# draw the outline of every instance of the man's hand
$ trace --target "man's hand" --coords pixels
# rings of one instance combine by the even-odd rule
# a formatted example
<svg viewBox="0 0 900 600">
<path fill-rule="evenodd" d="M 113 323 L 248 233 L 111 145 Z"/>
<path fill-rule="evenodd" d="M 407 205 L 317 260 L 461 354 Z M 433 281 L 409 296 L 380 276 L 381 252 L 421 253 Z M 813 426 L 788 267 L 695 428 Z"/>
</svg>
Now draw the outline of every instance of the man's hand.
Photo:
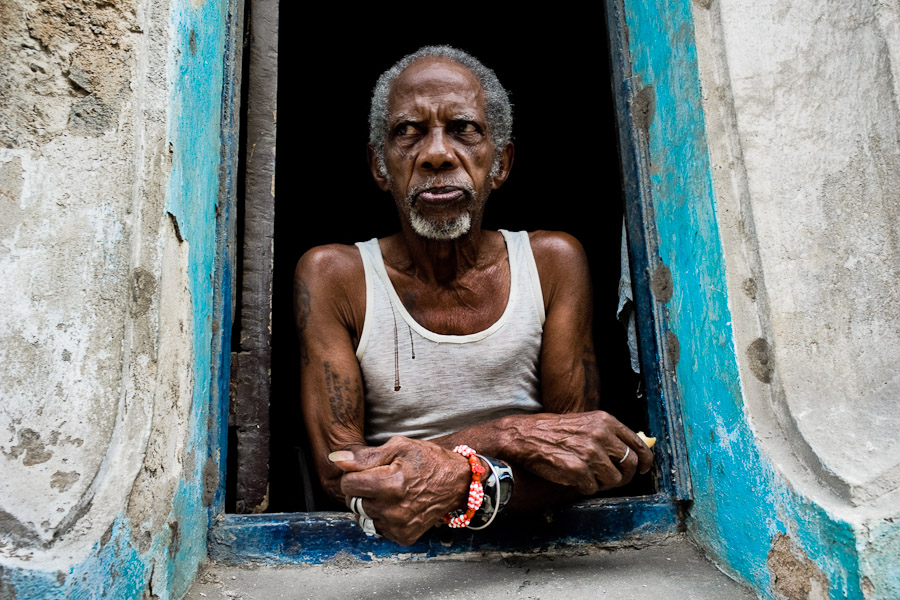
<svg viewBox="0 0 900 600">
<path fill-rule="evenodd" d="M 341 479 L 340 487 L 348 507 L 353 496 L 362 498 L 364 511 L 373 521 L 378 533 L 402 545 L 411 545 L 429 529 L 440 522 L 445 514 L 465 506 L 468 496 L 468 487 L 471 480 L 471 472 L 467 459 L 458 454 L 430 442 L 396 436 L 380 447 L 357 446 L 351 451 L 334 452 L 328 457 L 345 472 Z"/>
<path fill-rule="evenodd" d="M 485 426 L 477 426 L 435 440 L 443 446 L 467 442 L 484 455 L 495 456 L 527 470 L 544 480 L 578 489 L 581 494 L 587 495 L 628 483 L 637 472 L 646 473 L 652 466 L 653 454 L 644 442 L 632 431 L 606 412 L 592 411 L 582 413 L 518 415 L 506 417 Z"/>
<path fill-rule="evenodd" d="M 588 495 L 628 483 L 637 471 L 645 474 L 652 465 L 653 453 L 635 433 L 603 410 L 582 413 L 533 415 L 518 420 L 516 437 L 521 440 L 519 464 L 545 480 L 577 488 L 583 494 Z"/>
</svg>

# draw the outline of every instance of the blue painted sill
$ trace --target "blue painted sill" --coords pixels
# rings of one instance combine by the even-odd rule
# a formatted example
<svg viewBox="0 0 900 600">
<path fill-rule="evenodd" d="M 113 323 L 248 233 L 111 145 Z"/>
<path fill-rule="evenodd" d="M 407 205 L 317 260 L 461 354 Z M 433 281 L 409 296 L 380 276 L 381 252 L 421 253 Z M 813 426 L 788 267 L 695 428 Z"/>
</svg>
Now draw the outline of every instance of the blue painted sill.
<svg viewBox="0 0 900 600">
<path fill-rule="evenodd" d="M 649 496 L 595 499 L 547 514 L 499 519 L 485 531 L 435 529 L 412 546 L 404 547 L 387 540 L 367 538 L 346 512 L 281 513 L 248 515 L 224 514 L 219 517 L 209 531 L 208 546 L 210 559 L 223 563 L 260 562 L 271 564 L 319 564 L 333 559 L 339 554 L 366 561 L 378 558 L 413 559 L 486 551 L 531 552 L 666 535 L 677 532 L 683 523 L 681 503 L 662 493 Z"/>
</svg>

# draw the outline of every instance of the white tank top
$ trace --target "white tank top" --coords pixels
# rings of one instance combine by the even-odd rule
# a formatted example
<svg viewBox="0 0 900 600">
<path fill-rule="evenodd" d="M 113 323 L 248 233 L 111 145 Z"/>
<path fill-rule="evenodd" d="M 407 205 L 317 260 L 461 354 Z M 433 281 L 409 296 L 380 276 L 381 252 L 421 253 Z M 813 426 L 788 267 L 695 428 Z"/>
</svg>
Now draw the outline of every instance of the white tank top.
<svg viewBox="0 0 900 600">
<path fill-rule="evenodd" d="M 394 435 L 423 439 L 438 437 L 470 426 L 513 414 L 534 413 L 542 410 L 539 379 L 539 361 L 545 312 L 538 273 L 527 232 L 501 231 L 507 247 L 511 277 L 509 297 L 505 311 L 495 323 L 483 331 L 465 335 L 447 335 L 434 333 L 417 323 L 402 304 L 388 276 L 377 239 L 358 243 L 365 271 L 366 289 L 366 308 L 364 324 L 356 354 L 360 363 L 365 389 L 365 439 L 369 445 L 380 445 Z"/>
</svg>

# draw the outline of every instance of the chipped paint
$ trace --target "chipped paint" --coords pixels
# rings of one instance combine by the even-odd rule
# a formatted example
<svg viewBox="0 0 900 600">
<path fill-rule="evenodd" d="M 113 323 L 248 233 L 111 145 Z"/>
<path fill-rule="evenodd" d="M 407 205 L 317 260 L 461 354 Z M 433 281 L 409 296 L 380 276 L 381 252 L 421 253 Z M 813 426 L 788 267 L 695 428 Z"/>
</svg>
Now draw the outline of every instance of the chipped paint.
<svg viewBox="0 0 900 600">
<path fill-rule="evenodd" d="M 229 229 L 217 208 L 220 191 L 234 174 L 220 169 L 224 145 L 235 142 L 223 130 L 222 100 L 228 101 L 225 80 L 227 37 L 240 29 L 232 25 L 234 2 L 174 0 L 167 6 L 148 3 L 139 21 L 154 28 L 153 41 L 133 51 L 149 53 L 157 42 L 170 51 L 160 104 L 138 109 L 163 113 L 168 139 L 158 146 L 159 155 L 152 159 L 165 189 L 165 205 L 140 229 L 148 211 L 104 231 L 103 243 L 128 244 L 132 233 L 149 234 L 145 246 L 159 245 L 164 277 L 137 261 L 133 269 L 119 267 L 130 318 L 139 324 L 149 321 L 175 333 L 155 338 L 152 357 L 134 356 L 136 378 L 159 357 L 161 378 L 149 381 L 150 405 L 173 405 L 172 426 L 143 450 L 140 436 L 130 440 L 132 448 L 110 448 L 110 456 L 129 452 L 145 465 L 128 495 L 94 497 L 104 511 L 119 514 L 88 549 L 67 557 L 48 543 L 45 553 L 51 557 L 16 563 L 0 562 L 0 594 L 5 598 L 181 598 L 205 556 L 209 516 L 203 483 L 207 467 L 211 376 L 218 389 L 220 349 L 213 353 L 214 328 L 212 317 L 228 313 L 230 289 L 228 276 L 222 288 L 216 286 L 216 269 L 229 274 L 228 253 L 223 251 Z M 86 477 L 77 460 L 68 461 L 68 468 L 56 464 L 83 446 L 85 453 L 96 436 L 77 436 L 78 424 L 36 431 L 13 415 L 1 441 L 3 456 L 37 468 L 52 467 L 47 477 L 51 494 L 73 493 L 77 486 L 92 485 L 93 473 Z M 22 211 L 20 198 L 27 198 L 32 155 L 7 153 L 0 156 L 0 212 Z M 38 543 L 30 523 L 22 524 L 16 516 L 0 511 L 0 531 L 13 538 L 22 556 Z M 136 395 L 120 408 L 143 418 L 149 434 L 150 416 L 145 414 L 147 396 Z M 79 347 L 60 343 L 56 357 L 65 367 L 83 359 Z M 91 78 L 76 69 L 68 77 L 85 92 L 93 84 Z M 157 314 L 166 295 L 183 306 L 173 313 Z M 175 482 L 168 493 L 159 472 L 144 472 L 150 468 L 174 473 Z M 92 510 L 90 503 L 70 518 L 76 523 Z M 154 514 L 161 509 L 169 514 L 156 527 Z M 187 345 L 176 345 L 180 330 L 189 335 Z M 124 363 L 128 372 L 128 343 L 117 342 L 125 348 Z M 180 357 L 169 365 L 164 354 Z M 107 393 L 115 397 L 117 386 L 108 386 Z M 146 33 L 129 21 L 127 27 Z M 65 209 L 65 196 L 56 203 Z M 186 364 L 191 372 L 177 373 Z M 110 315 L 113 326 L 120 316 Z M 115 420 L 115 415 L 96 415 Z M 153 71 L 147 77 L 162 77 Z M 46 512 L 46 503 L 36 507 Z"/>
<path fill-rule="evenodd" d="M 777 597 L 783 590 L 777 579 L 785 575 L 766 562 L 772 553 L 785 559 L 785 545 L 814 581 L 808 587 L 820 586 L 829 598 L 863 598 L 857 529 L 844 518 L 797 491 L 762 448 L 747 413 L 732 326 L 723 253 L 704 122 L 691 5 L 688 0 L 643 2 L 624 0 L 633 73 L 632 89 L 655 91 L 651 121 L 646 125 L 649 138 L 650 189 L 659 237 L 659 257 L 671 272 L 671 299 L 667 302 L 669 325 L 680 347 L 676 386 L 681 397 L 694 497 L 688 520 L 689 532 L 726 570 L 747 581 L 765 597 Z M 770 345 L 761 338 L 750 349 L 756 364 L 752 374 L 761 381 L 771 380 L 773 368 Z M 887 568 L 889 583 L 865 580 L 867 589 L 888 588 L 896 582 L 896 568 Z M 757 297 L 756 281 L 744 287 L 746 295 Z M 885 547 L 897 544 L 890 527 Z M 669 293 L 661 277 L 659 287 L 664 299 Z M 886 565 L 874 568 L 876 573 L 884 572 Z M 878 598 L 895 597 L 880 591 Z"/>
</svg>

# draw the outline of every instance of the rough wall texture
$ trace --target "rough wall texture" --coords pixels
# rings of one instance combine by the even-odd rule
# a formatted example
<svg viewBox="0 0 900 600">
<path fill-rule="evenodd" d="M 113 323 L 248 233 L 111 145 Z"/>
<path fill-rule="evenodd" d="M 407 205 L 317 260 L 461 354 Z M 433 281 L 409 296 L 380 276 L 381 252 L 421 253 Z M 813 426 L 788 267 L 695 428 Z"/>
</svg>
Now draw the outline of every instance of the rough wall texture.
<svg viewBox="0 0 900 600">
<path fill-rule="evenodd" d="M 671 272 L 671 285 L 654 297 L 669 312 L 669 337 L 678 341 L 677 390 L 681 399 L 694 496 L 688 520 L 689 531 L 725 569 L 748 581 L 765 598 L 898 598 L 897 451 L 893 433 L 900 415 L 895 402 L 897 317 L 897 159 L 896 12 L 889 4 L 743 3 L 726 0 L 624 0 L 632 71 L 627 81 L 636 91 L 653 85 L 656 109 L 647 116 L 649 188 L 658 235 L 660 258 Z"/>
<path fill-rule="evenodd" d="M 8 302 L 0 318 L 0 597 L 59 598 L 88 593 L 117 598 L 179 596 L 205 553 L 206 510 L 201 501 L 209 394 L 213 260 L 216 254 L 216 201 L 220 186 L 221 116 L 227 2 L 161 2 L 157 0 L 5 0 L 0 3 L 0 289 Z"/>
<path fill-rule="evenodd" d="M 854 503 L 865 503 L 900 486 L 900 412 L 895 407 L 900 391 L 900 370 L 895 349 L 900 343 L 900 200 L 900 120 L 897 81 L 900 74 L 897 3 L 846 2 L 839 4 L 762 2 L 750 6 L 728 0 L 721 2 L 722 38 L 746 180 L 745 191 L 758 244 L 760 272 L 756 282 L 765 284 L 771 330 L 766 332 L 787 410 L 799 436 L 838 485 L 837 491 Z"/>
<path fill-rule="evenodd" d="M 758 481 L 746 491 L 758 507 L 724 505 L 724 498 L 715 493 L 695 511 L 694 531 L 724 563 L 774 597 L 895 598 L 900 594 L 896 517 L 900 516 L 900 447 L 895 434 L 900 421 L 900 363 L 894 350 L 900 340 L 900 185 L 900 145 L 898 103 L 900 28 L 897 3 L 743 3 L 722 0 L 694 5 L 705 118 L 736 351 L 741 380 L 743 418 L 752 436 L 741 462 L 752 464 Z M 694 454 L 714 465 L 722 455 L 718 437 Z M 750 525 L 766 543 L 738 543 L 751 522 L 768 518 L 770 526 Z M 725 484 L 732 478 L 698 467 L 693 476 Z M 745 435 L 723 429 L 734 440 Z M 766 566 L 760 560 L 768 545 Z M 742 523 L 728 527 L 729 518 Z"/>
</svg>

